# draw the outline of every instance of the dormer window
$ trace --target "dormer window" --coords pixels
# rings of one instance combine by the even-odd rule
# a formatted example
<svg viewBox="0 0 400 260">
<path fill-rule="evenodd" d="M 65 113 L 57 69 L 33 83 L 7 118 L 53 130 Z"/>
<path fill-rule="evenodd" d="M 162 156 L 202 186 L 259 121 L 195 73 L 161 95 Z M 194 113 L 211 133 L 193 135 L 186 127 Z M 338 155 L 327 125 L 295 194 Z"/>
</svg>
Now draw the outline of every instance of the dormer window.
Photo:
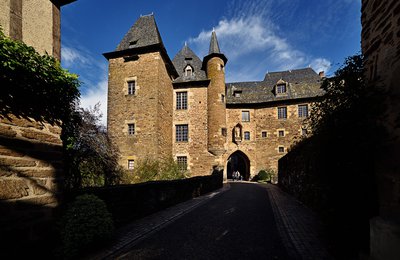
<svg viewBox="0 0 400 260">
<path fill-rule="evenodd" d="M 193 68 L 189 65 L 187 65 L 184 70 L 185 72 L 185 76 L 187 77 L 191 77 L 193 74 Z"/>
<path fill-rule="evenodd" d="M 234 97 L 240 97 L 242 93 L 242 91 L 234 91 L 233 94 Z"/>
<path fill-rule="evenodd" d="M 286 84 L 280 84 L 276 86 L 276 93 L 278 94 L 282 94 L 286 93 Z"/>
</svg>

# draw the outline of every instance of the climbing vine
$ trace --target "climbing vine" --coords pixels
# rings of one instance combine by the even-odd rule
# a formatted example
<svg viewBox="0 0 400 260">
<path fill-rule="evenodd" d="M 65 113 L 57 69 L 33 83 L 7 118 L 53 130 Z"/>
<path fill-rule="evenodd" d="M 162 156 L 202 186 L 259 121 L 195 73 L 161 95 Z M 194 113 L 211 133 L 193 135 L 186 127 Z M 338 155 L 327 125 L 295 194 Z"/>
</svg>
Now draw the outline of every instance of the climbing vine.
<svg viewBox="0 0 400 260">
<path fill-rule="evenodd" d="M 26 118 L 32 118 L 38 121 L 46 121 L 50 123 L 59 123 L 69 117 L 74 108 L 74 105 L 80 96 L 79 87 L 80 84 L 77 75 L 70 73 L 61 67 L 59 61 L 47 54 L 41 55 L 35 51 L 33 47 L 28 46 L 22 42 L 10 39 L 4 35 L 0 27 L 0 117 L 6 117 L 10 114 Z"/>
</svg>

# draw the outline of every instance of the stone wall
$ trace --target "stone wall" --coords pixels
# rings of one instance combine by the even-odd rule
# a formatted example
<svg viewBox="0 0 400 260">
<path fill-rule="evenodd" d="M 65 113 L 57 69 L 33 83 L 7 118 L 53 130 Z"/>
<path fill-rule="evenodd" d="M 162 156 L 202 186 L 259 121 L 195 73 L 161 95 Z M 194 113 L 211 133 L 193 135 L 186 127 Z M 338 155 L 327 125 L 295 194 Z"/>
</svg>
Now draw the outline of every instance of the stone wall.
<svg viewBox="0 0 400 260">
<path fill-rule="evenodd" d="M 163 155 L 172 155 L 172 149 L 172 84 L 167 72 L 161 56 L 159 52 L 150 52 L 152 53 L 140 54 L 136 60 L 125 61 L 124 58 L 114 58 L 109 60 L 109 72 L 108 99 L 114 102 L 108 102 L 108 132 L 113 142 L 119 147 L 121 155 L 120 164 L 127 169 L 127 161 L 142 159 L 146 157 L 158 158 Z M 136 90 L 134 95 L 128 95 L 128 81 L 132 80 L 136 81 Z M 135 134 L 131 135 L 128 134 L 128 124 L 135 124 Z"/>
<path fill-rule="evenodd" d="M 173 137 L 174 141 L 173 150 L 173 155 L 176 160 L 176 156 L 187 156 L 188 162 L 188 170 L 191 176 L 205 175 L 211 173 L 212 166 L 216 164 L 214 156 L 208 152 L 207 139 L 208 133 L 207 88 L 206 84 L 199 86 L 193 86 L 189 87 L 181 86 L 179 88 L 175 87 L 174 92 L 174 132 Z M 175 133 L 175 124 L 189 124 L 189 138 L 188 142 L 176 142 Z M 188 96 L 188 110 L 176 110 L 176 92 L 180 92 L 182 91 L 186 91 Z"/>
<path fill-rule="evenodd" d="M 36 241 L 51 235 L 53 226 L 51 224 L 55 207 L 59 205 L 59 199 L 63 177 L 62 143 L 60 138 L 61 128 L 45 123 L 41 123 L 11 115 L 7 118 L 0 118 L 0 234 L 1 254 L 8 252 L 12 249 L 17 250 Z"/>
<path fill-rule="evenodd" d="M 400 2 L 396 0 L 381 1 L 377 0 L 362 0 L 362 37 L 361 41 L 363 53 L 366 59 L 366 76 L 370 88 L 374 91 L 379 91 L 386 94 L 380 102 L 386 106 L 378 119 L 386 130 L 387 134 L 381 142 L 377 152 L 378 156 L 375 160 L 377 181 L 379 190 L 379 196 L 380 216 L 371 221 L 371 258 L 376 259 L 400 259 L 400 253 L 400 231 L 400 166 L 398 160 L 400 156 L 400 126 L 399 122 L 400 100 L 400 18 Z"/>
<path fill-rule="evenodd" d="M 300 140 L 302 133 L 302 129 L 304 118 L 298 118 L 298 105 L 309 104 L 309 100 L 297 103 L 283 103 L 278 105 L 280 106 L 287 106 L 287 119 L 278 119 L 278 106 L 260 106 L 251 108 L 227 108 L 227 127 L 228 131 L 227 148 L 227 157 L 236 151 L 239 150 L 246 154 L 250 160 L 250 173 L 253 177 L 261 170 L 270 168 L 277 171 L 278 167 L 278 160 L 287 153 L 288 150 L 294 142 Z M 241 124 L 243 133 L 246 131 L 250 132 L 250 140 L 243 140 L 236 143 L 232 141 L 232 131 L 237 124 Z M 250 122 L 242 122 L 242 111 L 250 111 Z M 279 136 L 279 131 L 283 131 L 285 136 Z M 279 153 L 279 147 L 283 147 L 284 151 Z M 266 137 L 261 136 L 263 132 L 266 132 Z"/>
<path fill-rule="evenodd" d="M 40 53 L 43 54 L 47 53 L 60 60 L 61 56 L 60 49 L 61 49 L 60 40 L 60 8 L 52 3 L 50 0 L 2 0 L 0 3 L 0 25 L 3 29 L 4 33 L 14 39 L 20 40 L 33 47 Z"/>
<path fill-rule="evenodd" d="M 133 220 L 153 213 L 176 204 L 205 194 L 221 188 L 223 183 L 222 173 L 217 173 L 207 176 L 200 176 L 187 179 L 168 181 L 155 181 L 137 184 L 97 188 L 90 188 L 81 190 L 77 193 L 66 194 L 70 202 L 78 195 L 87 193 L 95 195 L 105 201 L 109 210 L 112 214 L 116 225 L 120 226 Z"/>
</svg>

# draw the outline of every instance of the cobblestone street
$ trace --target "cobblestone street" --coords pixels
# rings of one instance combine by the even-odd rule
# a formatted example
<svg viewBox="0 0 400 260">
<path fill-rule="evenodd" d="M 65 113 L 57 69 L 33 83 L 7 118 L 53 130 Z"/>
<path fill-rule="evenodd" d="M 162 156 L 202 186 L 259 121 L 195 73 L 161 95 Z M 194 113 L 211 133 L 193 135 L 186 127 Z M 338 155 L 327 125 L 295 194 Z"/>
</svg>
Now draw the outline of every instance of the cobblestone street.
<svg viewBox="0 0 400 260">
<path fill-rule="evenodd" d="M 315 215 L 292 197 L 271 184 L 258 184 L 246 182 L 230 182 L 218 191 L 188 201 L 142 219 L 120 229 L 115 236 L 115 244 L 91 257 L 93 259 L 235 259 L 299 259 L 331 259 L 321 240 L 321 228 Z"/>
</svg>

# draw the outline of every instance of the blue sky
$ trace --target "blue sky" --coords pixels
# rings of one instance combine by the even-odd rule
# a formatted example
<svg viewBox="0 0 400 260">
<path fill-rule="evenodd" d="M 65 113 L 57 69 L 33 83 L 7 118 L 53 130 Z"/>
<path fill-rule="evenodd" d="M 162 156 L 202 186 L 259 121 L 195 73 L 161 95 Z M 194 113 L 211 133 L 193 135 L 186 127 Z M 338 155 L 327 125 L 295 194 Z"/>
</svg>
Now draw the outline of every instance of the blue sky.
<svg viewBox="0 0 400 260">
<path fill-rule="evenodd" d="M 204 0 L 200 1 L 182 0 L 170 0 L 166 1 L 156 0 L 78 0 L 73 3 L 62 7 L 61 27 L 62 31 L 62 66 L 70 71 L 79 75 L 82 83 L 81 92 L 81 105 L 86 108 L 100 102 L 104 124 L 106 116 L 107 70 L 108 63 L 101 53 L 113 51 L 129 29 L 141 15 L 154 14 L 164 44 L 171 60 L 187 41 L 190 48 L 202 59 L 208 50 L 211 31 L 215 28 L 221 50 L 227 56 L 226 77 L 227 82 L 262 80 L 266 72 L 311 67 L 318 72 L 323 69 L 329 76 L 334 72 L 347 56 L 360 52 L 360 35 L 361 31 L 360 16 L 361 0 Z"/>
</svg>

